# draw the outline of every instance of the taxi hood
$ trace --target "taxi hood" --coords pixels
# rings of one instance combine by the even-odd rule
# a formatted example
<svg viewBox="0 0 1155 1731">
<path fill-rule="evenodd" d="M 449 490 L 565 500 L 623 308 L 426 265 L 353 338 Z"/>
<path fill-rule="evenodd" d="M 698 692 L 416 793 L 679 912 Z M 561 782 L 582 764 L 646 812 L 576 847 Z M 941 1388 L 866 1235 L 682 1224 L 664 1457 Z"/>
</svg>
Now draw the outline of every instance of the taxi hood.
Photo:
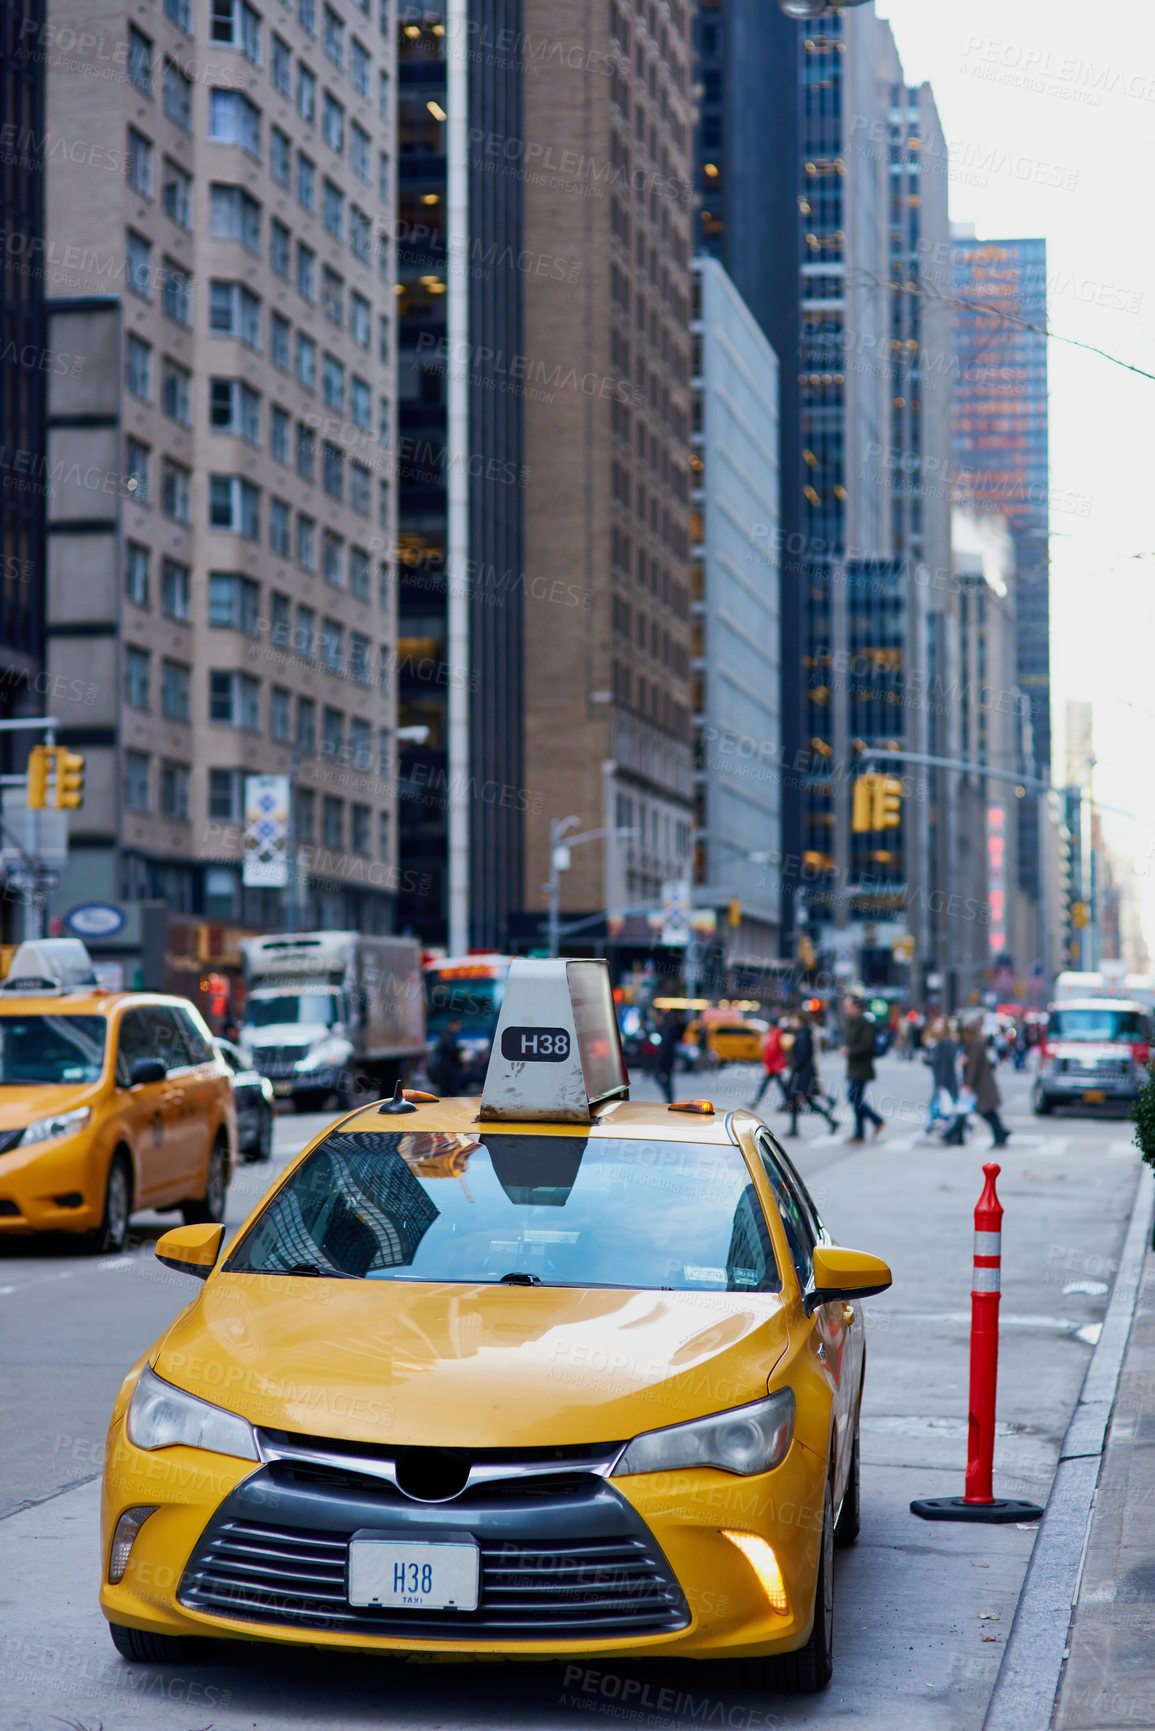
<svg viewBox="0 0 1155 1731">
<path fill-rule="evenodd" d="M 13 1086 L 0 1086 L 0 1131 L 7 1131 L 25 1127 L 36 1119 L 90 1103 L 101 1091 L 100 1083 L 86 1082 L 63 1084 L 24 1084 Z"/>
<path fill-rule="evenodd" d="M 787 1329 L 779 1295 L 400 1283 L 219 1272 L 173 1325 L 152 1363 L 156 1372 L 176 1386 L 242 1415 L 258 1426 L 324 1437 L 401 1446 L 520 1447 L 615 1441 L 764 1397 L 768 1375 L 787 1348 Z"/>
</svg>

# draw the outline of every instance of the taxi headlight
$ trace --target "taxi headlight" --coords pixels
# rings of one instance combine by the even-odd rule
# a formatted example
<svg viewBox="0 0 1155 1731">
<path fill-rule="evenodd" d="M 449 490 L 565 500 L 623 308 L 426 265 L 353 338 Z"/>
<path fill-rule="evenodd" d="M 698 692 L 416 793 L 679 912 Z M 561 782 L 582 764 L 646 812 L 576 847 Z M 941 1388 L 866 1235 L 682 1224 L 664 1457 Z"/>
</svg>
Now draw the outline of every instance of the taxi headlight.
<svg viewBox="0 0 1155 1731">
<path fill-rule="evenodd" d="M 197 1398 L 169 1384 L 146 1367 L 138 1380 L 128 1411 L 127 1429 L 130 1440 L 138 1449 L 151 1450 L 180 1444 L 256 1461 L 260 1459 L 251 1425 L 241 1417 Z"/>
<path fill-rule="evenodd" d="M 88 1106 L 51 1114 L 33 1121 L 24 1129 L 19 1145 L 23 1146 L 75 1133 L 81 1129 L 91 1118 L 91 1110 Z"/>
<path fill-rule="evenodd" d="M 709 1465 L 741 1476 L 762 1473 L 779 1464 L 790 1447 L 794 1430 L 795 1403 L 793 1391 L 786 1387 L 765 1400 L 685 1424 L 643 1434 L 630 1443 L 614 1471 L 614 1476 L 670 1471 Z"/>
</svg>

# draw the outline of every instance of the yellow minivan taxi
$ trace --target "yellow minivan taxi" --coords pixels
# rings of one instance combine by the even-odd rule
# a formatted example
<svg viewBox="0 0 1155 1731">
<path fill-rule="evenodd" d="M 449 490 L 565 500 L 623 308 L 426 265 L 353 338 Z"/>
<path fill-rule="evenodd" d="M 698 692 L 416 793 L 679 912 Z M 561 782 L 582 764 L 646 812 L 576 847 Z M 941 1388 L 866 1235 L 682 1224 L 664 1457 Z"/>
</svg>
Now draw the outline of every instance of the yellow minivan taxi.
<svg viewBox="0 0 1155 1731">
<path fill-rule="evenodd" d="M 164 1235 L 160 1260 L 204 1282 L 197 1296 L 127 1375 L 113 1410 L 103 1473 L 101 1602 L 116 1648 L 130 1663 L 188 1662 L 217 1637 L 327 1647 L 335 1671 L 351 1651 L 479 1658 L 663 1657 L 739 1663 L 752 1686 L 813 1691 L 832 1673 L 833 1546 L 852 1543 L 859 1528 L 859 1420 L 865 1359 L 863 1298 L 891 1284 L 879 1258 L 835 1245 L 782 1146 L 752 1112 L 716 1110 L 707 1102 L 632 1104 L 604 962 L 514 961 L 481 1100 L 397 1094 L 331 1123 L 303 1149 L 235 1233 L 205 1224 Z"/>
<path fill-rule="evenodd" d="M 105 992 L 93 986 L 72 989 L 51 980 L 11 976 L 0 991 L 0 1233 L 42 1230 L 83 1234 L 92 1250 L 117 1253 L 124 1248 L 131 1212 L 143 1208 L 180 1209 L 186 1223 L 220 1221 L 236 1158 L 236 1124 L 230 1075 L 197 1011 L 186 1000 L 155 994 Z"/>
</svg>

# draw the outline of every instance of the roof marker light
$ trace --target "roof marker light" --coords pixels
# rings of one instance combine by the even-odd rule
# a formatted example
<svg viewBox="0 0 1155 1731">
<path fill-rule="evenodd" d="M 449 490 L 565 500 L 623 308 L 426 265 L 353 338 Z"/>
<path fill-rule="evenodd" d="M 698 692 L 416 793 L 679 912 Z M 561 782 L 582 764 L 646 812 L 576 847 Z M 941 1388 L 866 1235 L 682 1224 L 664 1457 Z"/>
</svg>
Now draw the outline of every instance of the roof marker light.
<svg viewBox="0 0 1155 1731">
<path fill-rule="evenodd" d="M 669 1111 L 690 1113 L 700 1115 L 715 1115 L 715 1109 L 711 1101 L 704 1099 L 692 1099 L 673 1103 L 668 1107 Z"/>
</svg>

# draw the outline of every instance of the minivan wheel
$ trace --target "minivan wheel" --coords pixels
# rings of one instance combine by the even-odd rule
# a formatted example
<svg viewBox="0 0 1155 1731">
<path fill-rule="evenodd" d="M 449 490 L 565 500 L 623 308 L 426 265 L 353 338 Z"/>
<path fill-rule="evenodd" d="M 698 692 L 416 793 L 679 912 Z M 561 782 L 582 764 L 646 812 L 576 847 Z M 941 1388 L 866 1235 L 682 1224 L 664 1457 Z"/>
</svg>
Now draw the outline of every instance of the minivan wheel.
<svg viewBox="0 0 1155 1731">
<path fill-rule="evenodd" d="M 213 1146 L 209 1158 L 205 1192 L 202 1198 L 186 1200 L 181 1206 L 185 1224 L 209 1224 L 223 1221 L 227 1181 L 226 1150 L 223 1142 L 219 1136 Z"/>
<path fill-rule="evenodd" d="M 101 1225 L 85 1235 L 86 1247 L 96 1254 L 121 1254 L 126 1246 L 131 1208 L 132 1179 L 130 1162 L 124 1151 L 119 1149 L 113 1156 L 106 1183 L 104 1208 Z"/>
</svg>

